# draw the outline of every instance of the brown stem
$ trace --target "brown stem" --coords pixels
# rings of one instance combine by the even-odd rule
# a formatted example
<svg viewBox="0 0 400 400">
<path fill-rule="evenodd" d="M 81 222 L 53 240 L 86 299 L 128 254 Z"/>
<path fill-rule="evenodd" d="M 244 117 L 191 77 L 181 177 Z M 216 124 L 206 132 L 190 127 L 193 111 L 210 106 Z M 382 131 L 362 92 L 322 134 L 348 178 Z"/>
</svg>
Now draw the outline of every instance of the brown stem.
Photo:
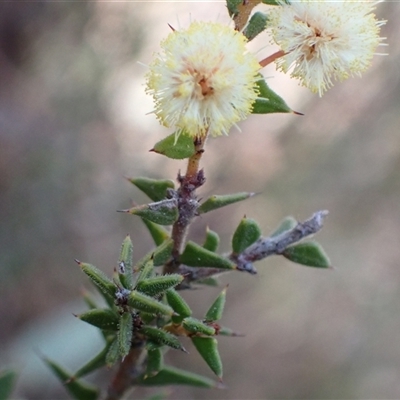
<svg viewBox="0 0 400 400">
<path fill-rule="evenodd" d="M 242 31 L 246 24 L 254 7 L 261 3 L 261 0 L 244 0 L 236 6 L 237 10 L 237 14 L 233 17 L 235 24 L 235 30 L 240 31 Z"/>
<path fill-rule="evenodd" d="M 195 153 L 189 158 L 187 168 L 186 174 L 184 178 L 184 180 L 188 182 L 193 180 L 194 177 L 195 179 L 199 170 L 200 160 L 204 151 L 204 148 L 206 137 L 196 137 L 194 142 L 195 148 Z"/>
<path fill-rule="evenodd" d="M 144 348 L 145 342 L 141 340 L 136 343 L 133 343 L 132 347 L 128 355 L 122 361 L 116 374 L 108 387 L 107 394 L 105 400 L 120 400 L 125 393 L 132 385 L 132 381 L 139 376 L 143 372 L 142 368 L 144 359 Z"/>
<path fill-rule="evenodd" d="M 163 273 L 168 274 L 176 272 L 179 266 L 178 258 L 182 251 L 189 226 L 192 220 L 196 215 L 198 204 L 196 193 L 196 189 L 202 185 L 205 181 L 203 171 L 199 168 L 202 155 L 204 152 L 204 147 L 207 136 L 200 136 L 195 138 L 194 142 L 195 148 L 195 153 L 189 159 L 185 176 L 178 175 L 178 180 L 180 183 L 180 187 L 177 192 L 179 216 L 172 228 L 172 232 L 171 236 L 174 242 L 174 246 L 172 252 L 172 259 L 169 263 L 165 265 Z"/>
<path fill-rule="evenodd" d="M 280 50 L 267 57 L 258 63 L 262 66 L 260 67 L 264 67 L 276 60 L 276 59 L 285 55 L 286 53 L 282 50 Z"/>
</svg>

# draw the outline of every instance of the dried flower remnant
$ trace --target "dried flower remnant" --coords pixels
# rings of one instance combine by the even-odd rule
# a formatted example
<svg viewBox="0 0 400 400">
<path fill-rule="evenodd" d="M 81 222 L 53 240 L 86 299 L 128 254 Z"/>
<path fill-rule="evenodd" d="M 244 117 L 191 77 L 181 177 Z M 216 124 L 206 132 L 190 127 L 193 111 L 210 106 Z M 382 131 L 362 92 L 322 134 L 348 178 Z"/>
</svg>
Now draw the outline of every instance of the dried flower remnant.
<svg viewBox="0 0 400 400">
<path fill-rule="evenodd" d="M 228 134 L 229 129 L 238 122 L 246 118 L 252 112 L 252 105 L 257 97 L 256 83 L 260 66 L 255 57 L 245 49 L 247 40 L 242 33 L 222 24 L 210 22 L 194 22 L 185 30 L 174 30 L 161 44 L 162 51 L 158 53 L 149 67 L 149 71 L 147 75 L 147 92 L 153 96 L 155 103 L 154 112 L 159 120 L 164 126 L 178 128 L 178 133 L 183 132 L 193 137 L 199 136 Z"/>
<path fill-rule="evenodd" d="M 302 85 L 321 96 L 326 90 L 333 86 L 333 80 L 342 81 L 354 75 L 360 75 L 369 67 L 377 47 L 384 39 L 379 37 L 381 27 L 386 21 L 378 21 L 373 13 L 377 2 L 346 0 L 337 1 L 321 0 L 300 0 L 288 4 L 283 2 L 271 11 L 268 22 L 274 42 L 279 45 L 285 55 L 275 60 L 279 68 L 284 72 L 291 70 L 291 76 L 300 79 Z"/>
</svg>

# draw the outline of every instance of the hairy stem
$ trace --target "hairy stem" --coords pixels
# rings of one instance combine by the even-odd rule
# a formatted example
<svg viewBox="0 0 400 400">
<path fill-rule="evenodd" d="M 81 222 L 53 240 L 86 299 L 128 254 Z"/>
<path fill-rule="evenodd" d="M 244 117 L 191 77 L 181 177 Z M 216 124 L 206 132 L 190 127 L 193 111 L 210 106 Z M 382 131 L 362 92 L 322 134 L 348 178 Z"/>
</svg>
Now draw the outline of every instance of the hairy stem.
<svg viewBox="0 0 400 400">
<path fill-rule="evenodd" d="M 303 222 L 299 222 L 294 228 L 284 232 L 279 235 L 271 237 L 262 237 L 238 255 L 231 255 L 229 258 L 236 263 L 238 270 L 245 271 L 252 273 L 257 273 L 252 263 L 272 255 L 281 255 L 287 247 L 302 240 L 307 237 L 316 233 L 322 229 L 324 220 L 328 213 L 328 211 L 324 210 L 315 213 L 308 219 Z"/>
<path fill-rule="evenodd" d="M 196 215 L 197 209 L 199 205 L 196 194 L 196 189 L 205 183 L 204 171 L 200 169 L 200 162 L 204 149 L 204 145 L 206 140 L 206 136 L 196 137 L 194 142 L 195 148 L 195 153 L 189 159 L 185 176 L 178 175 L 178 179 L 180 186 L 177 193 L 179 216 L 172 228 L 172 238 L 174 242 L 174 246 L 172 252 L 172 260 L 164 266 L 163 274 L 168 274 L 176 272 L 179 266 L 178 258 L 182 251 L 190 223 Z"/>
<path fill-rule="evenodd" d="M 281 255 L 287 247 L 304 239 L 316 233 L 322 229 L 324 220 L 329 211 L 323 210 L 315 213 L 307 220 L 300 222 L 293 228 L 284 232 L 279 235 L 271 237 L 262 237 L 249 247 L 239 254 L 225 254 L 224 256 L 228 258 L 236 264 L 237 270 L 256 274 L 257 272 L 253 264 L 256 261 L 263 259 L 272 255 Z M 204 268 L 200 267 L 196 268 L 181 265 L 178 272 L 185 276 L 185 284 L 189 286 L 191 282 L 213 276 L 229 272 L 227 270 L 215 268 Z"/>
</svg>

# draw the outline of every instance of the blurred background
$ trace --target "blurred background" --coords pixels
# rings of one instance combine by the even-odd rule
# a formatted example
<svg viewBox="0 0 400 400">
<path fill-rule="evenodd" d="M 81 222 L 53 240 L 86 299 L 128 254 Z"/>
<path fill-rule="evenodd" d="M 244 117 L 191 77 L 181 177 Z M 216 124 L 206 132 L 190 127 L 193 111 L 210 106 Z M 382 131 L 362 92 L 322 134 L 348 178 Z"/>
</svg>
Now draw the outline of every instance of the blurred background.
<svg viewBox="0 0 400 400">
<path fill-rule="evenodd" d="M 321 270 L 299 266 L 277 257 L 257 264 L 258 276 L 235 272 L 221 277 L 222 284 L 230 283 L 223 324 L 247 335 L 242 338 L 220 338 L 226 390 L 206 390 L 178 387 L 167 389 L 171 399 L 331 399 L 400 398 L 400 86 L 399 3 L 389 2 L 378 6 L 378 18 L 389 20 L 382 33 L 390 47 L 377 50 L 390 55 L 374 57 L 372 68 L 360 78 L 353 78 L 333 88 L 321 99 L 270 66 L 263 71 L 270 85 L 302 116 L 290 115 L 252 116 L 228 137 L 210 140 L 203 161 L 207 179 L 201 196 L 253 190 L 261 195 L 198 219 L 189 236 L 202 241 L 207 225 L 222 235 L 221 251 L 229 250 L 230 236 L 244 214 L 259 221 L 266 236 L 288 214 L 302 221 L 320 208 L 331 211 L 322 232 L 316 237 L 330 255 L 334 270 Z M 76 2 L 1 2 L 0 12 L 0 368 L 12 367 L 20 371 L 15 397 L 46 400 L 68 398 L 65 390 L 41 362 L 43 354 L 73 370 L 102 347 L 98 332 L 72 316 L 84 309 L 80 291 L 91 286 L 74 262 L 74 258 L 89 262 L 111 274 L 124 236 L 130 232 L 137 260 L 151 248 L 151 238 L 138 219 L 115 211 L 147 200 L 124 177 L 146 176 L 173 179 L 184 164 L 147 151 L 171 131 L 161 128 L 152 114 L 152 99 L 144 94 L 145 66 L 171 29 L 167 26 L 186 27 L 192 19 L 229 22 L 224 2 L 118 2 L 84 1 Z M 169 363 L 213 377 L 195 350 L 188 355 L 170 351 Z M 200 317 L 219 290 L 210 288 L 184 293 Z M 266 36 L 260 36 L 250 45 L 261 59 L 274 51 Z M 89 378 L 105 387 L 107 372 Z M 134 398 L 142 398 L 152 391 L 139 390 Z"/>
</svg>

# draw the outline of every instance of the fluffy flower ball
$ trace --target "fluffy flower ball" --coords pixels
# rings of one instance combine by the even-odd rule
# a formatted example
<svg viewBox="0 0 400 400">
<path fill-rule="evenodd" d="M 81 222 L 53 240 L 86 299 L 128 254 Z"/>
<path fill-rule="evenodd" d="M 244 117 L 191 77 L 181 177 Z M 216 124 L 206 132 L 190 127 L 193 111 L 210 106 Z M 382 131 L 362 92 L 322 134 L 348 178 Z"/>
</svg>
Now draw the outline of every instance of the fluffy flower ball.
<svg viewBox="0 0 400 400">
<path fill-rule="evenodd" d="M 154 112 L 159 120 L 164 126 L 177 128 L 179 133 L 183 132 L 191 136 L 204 136 L 208 134 L 215 136 L 228 133 L 229 129 L 239 121 L 245 119 L 251 112 L 253 103 L 257 97 L 256 83 L 260 66 L 254 56 L 246 51 L 245 45 L 247 41 L 243 34 L 221 24 L 209 22 L 193 22 L 188 29 L 180 31 L 173 31 L 161 44 L 162 51 L 156 55 L 149 67 L 149 71 L 147 75 L 147 92 L 153 96 L 155 103 Z"/>
<path fill-rule="evenodd" d="M 386 21 L 378 21 L 373 13 L 376 2 L 348 0 L 333 1 L 329 0 L 297 0 L 289 4 L 282 2 L 280 6 L 274 7 L 269 16 L 268 26 L 270 27 L 274 42 L 279 45 L 286 55 L 276 61 L 279 68 L 285 72 L 292 69 L 291 75 L 300 79 L 302 84 L 320 95 L 333 85 L 333 80 L 343 80 L 353 75 L 359 75 L 369 67 L 375 51 L 382 39 L 379 35 L 381 26 Z"/>
</svg>

